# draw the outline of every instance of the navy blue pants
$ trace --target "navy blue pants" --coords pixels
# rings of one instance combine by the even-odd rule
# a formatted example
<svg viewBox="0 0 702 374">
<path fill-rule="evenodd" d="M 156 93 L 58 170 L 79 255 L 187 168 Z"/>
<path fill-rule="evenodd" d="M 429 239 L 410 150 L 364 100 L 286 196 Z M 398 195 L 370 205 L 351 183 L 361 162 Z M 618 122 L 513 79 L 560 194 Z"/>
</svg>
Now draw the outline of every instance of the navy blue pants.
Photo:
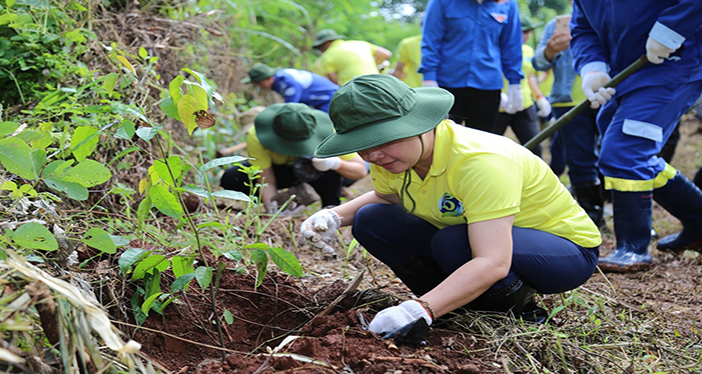
<svg viewBox="0 0 702 374">
<path fill-rule="evenodd" d="M 450 226 L 440 230 L 429 223 L 411 214 L 405 213 L 399 205 L 377 204 L 370 204 L 361 208 L 356 214 L 353 227 L 353 235 L 366 250 L 379 260 L 388 265 L 399 265 L 416 256 L 432 259 L 449 275 L 473 258 L 469 242 L 466 224 Z M 510 284 L 517 278 L 534 287 L 539 293 L 546 294 L 559 293 L 574 289 L 588 280 L 595 270 L 599 254 L 599 248 L 583 248 L 566 239 L 538 230 L 514 227 L 512 231 L 514 245 L 511 268 L 508 276 L 492 286 L 491 291 L 500 289 Z"/>
<path fill-rule="evenodd" d="M 599 132 L 596 122 L 597 110 L 588 107 L 555 133 L 552 141 L 551 152 L 552 157 L 551 168 L 558 175 L 562 174 L 564 166 L 568 165 L 568 173 L 572 186 L 590 186 L 598 184 L 599 179 L 598 162 L 599 151 L 598 153 Z M 573 107 L 554 107 L 553 112 L 557 119 Z"/>
</svg>

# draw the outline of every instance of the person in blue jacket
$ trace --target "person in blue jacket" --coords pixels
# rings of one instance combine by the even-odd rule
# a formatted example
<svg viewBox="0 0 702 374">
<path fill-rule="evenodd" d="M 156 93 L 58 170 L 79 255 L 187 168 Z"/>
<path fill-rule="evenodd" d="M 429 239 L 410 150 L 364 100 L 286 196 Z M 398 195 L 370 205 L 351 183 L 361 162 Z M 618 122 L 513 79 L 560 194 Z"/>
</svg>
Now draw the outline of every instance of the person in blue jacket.
<svg viewBox="0 0 702 374">
<path fill-rule="evenodd" d="M 459 124 L 486 131 L 490 130 L 498 113 L 500 102 L 500 92 L 503 86 L 503 75 L 509 82 L 507 93 L 509 105 L 505 112 L 512 114 L 524 109 L 520 82 L 523 77 L 522 68 L 522 35 L 517 0 L 430 0 L 427 6 L 422 30 L 421 61 L 419 72 L 423 74 L 423 87 L 442 87 L 454 95 L 455 102 L 449 113 L 450 118 Z"/>
<path fill-rule="evenodd" d="M 604 226 L 604 197 L 597 165 L 598 159 L 598 146 L 599 135 L 596 123 L 597 109 L 587 108 L 554 134 L 551 151 L 552 158 L 565 157 L 565 163 L 568 167 L 568 174 L 573 192 L 578 202 L 598 226 Z M 569 43 L 571 36 L 568 32 L 556 32 L 556 23 L 554 18 L 546 25 L 532 60 L 533 67 L 539 71 L 547 71 L 553 69 L 554 78 L 549 98 L 555 117 L 560 118 L 577 104 L 585 99 L 579 88 L 581 80 L 572 67 L 573 58 Z M 559 155 L 561 148 L 564 156 Z M 562 143 L 560 148 L 555 144 Z"/>
<path fill-rule="evenodd" d="M 680 252 L 686 249 L 702 251 L 702 191 L 687 178 L 657 155 L 674 129 L 678 120 L 702 93 L 702 3 L 698 0 L 615 0 L 590 1 L 574 0 L 571 24 L 572 39 L 570 43 L 576 69 L 582 77 L 582 89 L 594 108 L 601 107 L 597 120 L 602 137 L 599 164 L 607 189 L 612 190 L 616 248 L 612 254 L 599 260 L 599 267 L 605 271 L 631 272 L 649 268 L 653 258 L 648 249 L 651 237 L 653 200 L 681 221 L 683 228 L 681 232 L 659 239 L 657 248 L 663 251 Z M 604 88 L 603 84 L 643 55 L 651 62 L 613 88 Z"/>
<path fill-rule="evenodd" d="M 241 83 L 253 83 L 265 90 L 273 90 L 279 93 L 284 98 L 285 102 L 301 103 L 306 104 L 311 107 L 328 113 L 329 108 L 329 104 L 333 95 L 339 88 L 339 86 L 323 76 L 307 71 L 287 68 L 277 70 L 263 63 L 255 63 L 248 72 L 248 77 L 243 79 Z"/>
</svg>

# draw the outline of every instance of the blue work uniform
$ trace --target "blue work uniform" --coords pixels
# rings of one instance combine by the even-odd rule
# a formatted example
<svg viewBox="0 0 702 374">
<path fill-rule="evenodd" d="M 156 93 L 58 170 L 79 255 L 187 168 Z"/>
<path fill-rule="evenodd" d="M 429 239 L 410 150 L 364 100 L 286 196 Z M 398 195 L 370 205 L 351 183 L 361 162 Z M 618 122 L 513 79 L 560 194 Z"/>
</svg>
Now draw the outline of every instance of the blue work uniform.
<svg viewBox="0 0 702 374">
<path fill-rule="evenodd" d="M 421 45 L 422 58 L 419 70 L 424 76 L 424 80 L 436 80 L 440 87 L 449 87 L 453 88 L 470 87 L 485 90 L 500 90 L 503 86 L 503 74 L 510 84 L 519 84 L 523 76 L 522 69 L 522 36 L 517 3 L 513 0 L 503 2 L 485 1 L 481 4 L 474 1 L 458 0 L 431 0 L 428 5 L 423 23 L 423 37 Z"/>
<path fill-rule="evenodd" d="M 605 188 L 620 191 L 650 191 L 666 183 L 675 173 L 658 154 L 675 127 L 680 116 L 694 103 L 702 91 L 702 2 L 697 0 L 603 0 L 595 2 L 574 0 L 571 24 L 572 41 L 570 45 L 573 53 L 575 69 L 583 76 L 592 71 L 606 71 L 613 77 L 646 53 L 645 45 L 649 35 L 664 45 L 675 50 L 669 59 L 658 65 L 648 64 L 616 86 L 616 95 L 602 107 L 598 116 L 598 125 L 602 138 L 599 166 L 605 178 Z"/>
<path fill-rule="evenodd" d="M 276 72 L 273 87 L 274 90 L 283 96 L 285 102 L 296 102 L 306 104 L 314 108 L 328 113 L 331 99 L 333 95 L 340 87 L 328 79 L 317 74 L 302 70 L 290 69 L 285 69 L 281 69 Z"/>
</svg>

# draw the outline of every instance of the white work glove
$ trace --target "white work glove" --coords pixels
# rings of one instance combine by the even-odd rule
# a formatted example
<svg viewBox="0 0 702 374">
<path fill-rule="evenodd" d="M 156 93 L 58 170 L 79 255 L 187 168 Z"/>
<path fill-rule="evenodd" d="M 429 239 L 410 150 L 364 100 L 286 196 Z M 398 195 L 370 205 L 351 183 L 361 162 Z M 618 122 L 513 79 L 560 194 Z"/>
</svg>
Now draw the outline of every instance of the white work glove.
<svg viewBox="0 0 702 374">
<path fill-rule="evenodd" d="M 403 301 L 399 306 L 395 306 L 384 309 L 378 313 L 368 326 L 370 331 L 381 335 L 395 331 L 417 321 L 421 318 L 425 319 L 428 325 L 432 324 L 432 318 L 424 307 L 419 301 L 413 300 Z"/>
<path fill-rule="evenodd" d="M 505 112 L 509 114 L 514 114 L 518 112 L 523 110 L 523 99 L 521 85 L 519 84 L 510 84 L 507 89 L 508 102 L 506 107 Z"/>
<path fill-rule="evenodd" d="M 591 103 L 591 108 L 596 109 L 605 104 L 617 91 L 613 88 L 604 88 L 603 85 L 610 81 L 611 77 L 606 72 L 600 71 L 591 71 L 582 78 L 582 83 L 581 87 L 584 94 Z"/>
<path fill-rule="evenodd" d="M 312 164 L 315 169 L 321 172 L 332 170 L 336 170 L 340 167 L 341 161 L 341 157 L 333 156 L 335 157 L 323 158 L 312 158 Z"/>
<path fill-rule="evenodd" d="M 536 102 L 538 109 L 539 107 L 538 114 L 541 117 L 547 117 L 550 113 L 551 115 L 552 108 L 550 103 L 547 98 L 543 97 L 545 96 L 540 96 L 537 100 Z"/>
<path fill-rule="evenodd" d="M 674 52 L 674 50 L 665 46 L 653 38 L 649 36 L 646 43 L 646 49 L 647 57 L 650 62 L 654 64 L 660 64 Z"/>
<path fill-rule="evenodd" d="M 333 239 L 336 232 L 341 225 L 341 218 L 336 212 L 331 209 L 322 209 L 306 219 L 301 225 L 300 231 L 305 240 L 311 245 L 324 250 L 324 252 L 331 253 L 336 251 L 326 243 Z"/>
<path fill-rule="evenodd" d="M 500 104 L 499 108 L 502 110 L 506 110 L 507 106 L 509 102 L 508 98 L 506 93 L 502 92 L 501 91 L 500 98 Z"/>
<path fill-rule="evenodd" d="M 426 80 L 422 82 L 422 87 L 433 87 L 437 88 L 439 87 L 437 82 L 432 80 Z"/>
</svg>

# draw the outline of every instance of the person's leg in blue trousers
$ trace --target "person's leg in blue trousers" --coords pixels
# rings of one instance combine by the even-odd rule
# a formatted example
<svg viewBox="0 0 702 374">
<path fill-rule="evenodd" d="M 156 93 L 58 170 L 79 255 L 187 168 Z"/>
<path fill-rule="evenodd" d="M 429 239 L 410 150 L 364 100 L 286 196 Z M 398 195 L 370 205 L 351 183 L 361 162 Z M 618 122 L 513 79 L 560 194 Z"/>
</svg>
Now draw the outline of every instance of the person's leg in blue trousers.
<svg viewBox="0 0 702 374">
<path fill-rule="evenodd" d="M 600 170 L 605 177 L 605 188 L 613 190 L 614 226 L 617 243 L 615 251 L 610 255 L 599 260 L 599 267 L 605 271 L 633 272 L 649 267 L 652 261 L 648 248 L 650 242 L 652 199 L 655 191 L 657 201 L 686 200 L 690 206 L 702 205 L 699 195 L 692 189 L 683 195 L 671 191 L 680 190 L 675 188 L 661 188 L 672 182 L 677 172 L 661 158 L 657 156 L 674 129 L 679 118 L 702 92 L 702 81 L 671 85 L 644 87 L 618 95 L 615 99 L 605 104 L 598 115 L 598 127 L 603 135 L 599 162 Z M 673 210 L 669 212 L 677 217 L 681 214 Z M 684 182 L 682 177 L 676 180 Z"/>
<path fill-rule="evenodd" d="M 433 288 L 450 274 L 473 258 L 468 238 L 467 225 L 452 226 L 440 230 L 427 222 L 415 216 L 404 212 L 399 205 L 372 204 L 363 207 L 357 212 L 353 228 L 354 237 L 375 257 L 389 266 L 394 270 L 397 266 L 418 257 L 423 259 L 426 263 L 438 265 L 427 269 L 425 274 L 414 274 L 418 276 L 428 275 L 434 284 L 429 289 Z M 511 269 L 507 277 L 493 285 L 487 294 L 505 287 L 518 279 L 534 287 L 540 293 L 554 293 L 563 292 L 577 287 L 586 281 L 592 274 L 596 266 L 599 248 L 585 249 L 567 240 L 542 231 L 520 228 L 513 228 L 514 249 Z M 405 278 L 398 274 L 404 283 Z M 439 277 L 431 274 L 440 273 Z"/>
<path fill-rule="evenodd" d="M 559 135 L 565 149 L 566 164 L 573 194 L 581 206 L 598 226 L 604 226 L 604 192 L 600 181 L 598 167 L 598 148 L 599 132 L 596 122 L 597 111 L 588 107 L 559 130 Z M 566 113 L 572 107 L 554 107 L 554 114 L 559 117 Z"/>
</svg>

